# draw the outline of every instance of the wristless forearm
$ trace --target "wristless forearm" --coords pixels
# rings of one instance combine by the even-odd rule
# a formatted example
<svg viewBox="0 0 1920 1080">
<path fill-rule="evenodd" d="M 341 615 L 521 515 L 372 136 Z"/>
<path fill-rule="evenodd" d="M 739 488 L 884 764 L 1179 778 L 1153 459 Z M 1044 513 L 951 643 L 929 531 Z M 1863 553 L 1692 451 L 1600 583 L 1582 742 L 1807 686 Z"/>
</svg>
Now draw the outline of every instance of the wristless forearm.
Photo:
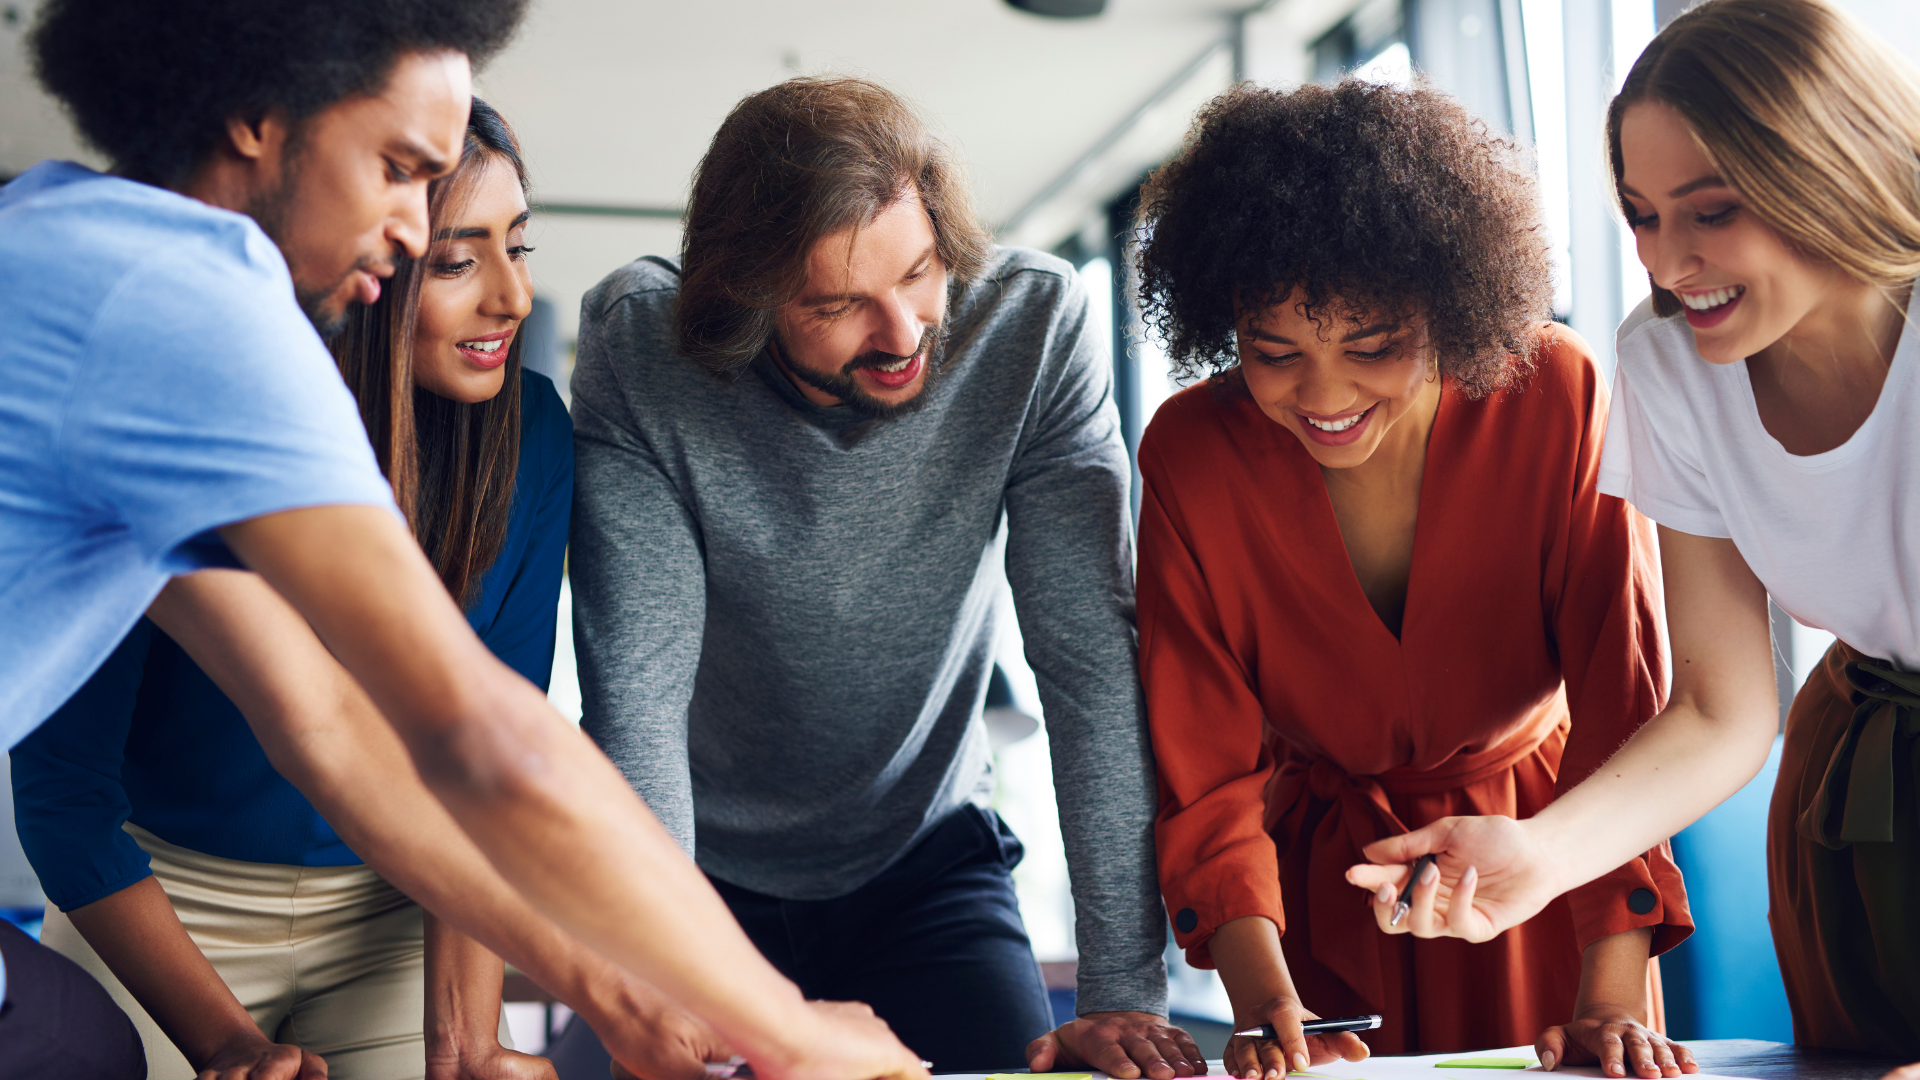
<svg viewBox="0 0 1920 1080">
<path fill-rule="evenodd" d="M 1653 933 L 1652 927 L 1642 927 L 1595 940 L 1583 950 L 1581 979 L 1576 1000 L 1575 1017 L 1583 1016 L 1591 1010 L 1617 1010 L 1627 1012 L 1644 1024 L 1650 1023 L 1651 1009 L 1649 999 L 1648 962 Z"/>
<path fill-rule="evenodd" d="M 1556 895 L 1592 881 L 1660 844 L 1736 792 L 1759 771 L 1771 746 L 1776 721 L 1770 716 L 1737 715 L 1727 720 L 1712 719 L 1687 703 L 1676 703 L 1650 721 L 1594 774 L 1524 823 L 1548 861 Z"/>
<path fill-rule="evenodd" d="M 1278 927 L 1269 919 L 1259 916 L 1249 916 L 1230 920 L 1219 927 L 1207 945 L 1234 1009 L 1236 1025 L 1266 1023 L 1264 1011 L 1270 1002 L 1281 998 L 1297 1000 L 1297 993 L 1286 964 Z"/>
<path fill-rule="evenodd" d="M 425 913 L 425 1001 L 424 1030 L 428 1057 L 459 1056 L 484 1047 L 496 1045 L 505 966 L 498 956 L 429 913 Z"/>
<path fill-rule="evenodd" d="M 804 1043 L 803 998 L 755 951 L 711 886 L 656 821 L 647 818 L 611 764 L 571 728 L 526 730 L 527 749 L 518 760 L 539 763 L 535 768 L 501 768 L 468 760 L 451 775 L 427 773 L 426 778 L 496 868 L 568 933 L 629 972 L 646 979 L 694 1014 L 703 1018 L 744 1053 L 779 1062 Z M 445 756 L 459 763 L 476 747 L 460 747 Z M 623 853 L 617 860 L 601 857 L 608 848 Z"/>
<path fill-rule="evenodd" d="M 236 1039 L 263 1038 L 258 1027 L 185 930 L 158 881 L 151 876 L 119 892 L 68 913 L 68 917 L 109 969 L 196 1069 Z"/>
</svg>

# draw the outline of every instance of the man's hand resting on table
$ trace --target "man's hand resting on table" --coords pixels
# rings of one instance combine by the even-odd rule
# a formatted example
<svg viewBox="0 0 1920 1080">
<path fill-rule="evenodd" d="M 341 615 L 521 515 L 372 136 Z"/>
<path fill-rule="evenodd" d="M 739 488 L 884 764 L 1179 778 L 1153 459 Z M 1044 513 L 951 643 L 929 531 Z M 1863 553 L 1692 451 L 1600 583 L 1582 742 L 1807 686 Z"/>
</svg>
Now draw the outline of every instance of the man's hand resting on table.
<svg viewBox="0 0 1920 1080">
<path fill-rule="evenodd" d="M 1093 1068 L 1120 1080 L 1163 1080 L 1205 1074 L 1207 1063 L 1189 1034 L 1160 1016 L 1142 1012 L 1112 1012 L 1084 1015 L 1031 1042 L 1026 1050 L 1030 1070 L 1037 1073 L 1067 1068 Z"/>
<path fill-rule="evenodd" d="M 648 1016 L 631 1018 L 615 1027 L 592 1025 L 613 1059 L 612 1074 L 615 1080 L 704 1080 L 707 1062 L 725 1062 L 735 1055 L 732 1047 L 703 1021 L 671 1005 L 659 1006 Z"/>
</svg>

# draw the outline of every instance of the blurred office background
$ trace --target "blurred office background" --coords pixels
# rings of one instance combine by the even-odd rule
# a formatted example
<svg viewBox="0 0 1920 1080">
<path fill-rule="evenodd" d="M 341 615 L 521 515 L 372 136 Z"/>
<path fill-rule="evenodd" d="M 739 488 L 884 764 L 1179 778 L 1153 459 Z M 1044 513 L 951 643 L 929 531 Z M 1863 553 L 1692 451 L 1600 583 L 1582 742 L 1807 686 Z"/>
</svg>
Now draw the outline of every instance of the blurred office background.
<svg viewBox="0 0 1920 1080">
<path fill-rule="evenodd" d="M 875 77 L 917 101 L 969 165 L 980 212 L 1005 242 L 1051 250 L 1079 266 L 1112 349 L 1116 398 L 1130 444 L 1172 390 L 1158 345 L 1142 333 L 1120 256 L 1140 180 L 1175 150 L 1196 108 L 1238 79 L 1280 84 L 1332 80 L 1345 72 L 1402 83 L 1418 70 L 1534 153 L 1556 253 L 1556 313 L 1587 338 L 1610 371 L 1613 327 L 1648 291 L 1628 236 L 1610 202 L 1601 144 L 1605 104 L 1646 42 L 1687 0 L 1075 0 L 720 0 L 699 4 L 594 0 L 537 0 L 519 41 L 478 78 L 477 88 L 517 126 L 537 185 L 533 267 L 539 292 L 528 361 L 566 387 L 581 295 L 611 269 L 642 254 L 676 254 L 690 174 L 719 121 L 740 97 L 793 74 L 845 73 Z M 1763 841 L 1772 765 L 1745 793 L 1676 840 L 1703 929 L 1663 963 L 1672 1029 L 1679 1036 L 1792 1038 L 1765 920 Z M 996 805 L 1026 841 L 1029 857 L 1017 873 L 1027 925 L 1063 1012 L 1070 1012 L 1074 937 L 1043 725 L 1023 739 L 1020 715 L 1045 720 L 1010 617 L 999 657 L 1005 675 Z M 52 156 L 97 163 L 29 76 L 21 44 L 34 0 L 0 0 L 0 178 Z M 1216 1048 L 1227 1001 L 1212 973 L 1189 968 L 1169 950 L 1175 1013 L 1206 1023 Z M 1911 0 L 1837 0 L 1911 60 L 1920 59 L 1920 16 Z M 12 837 L 10 800 L 0 800 L 0 905 L 31 924 L 41 897 Z M 1776 614 L 1778 670 L 1784 702 L 1831 639 Z M 513 1007 L 521 1045 L 539 1047 L 566 1011 L 531 1001 Z M 577 719 L 579 697 L 565 617 L 552 697 Z M 1064 19 L 1023 9 L 1103 11 Z"/>
</svg>

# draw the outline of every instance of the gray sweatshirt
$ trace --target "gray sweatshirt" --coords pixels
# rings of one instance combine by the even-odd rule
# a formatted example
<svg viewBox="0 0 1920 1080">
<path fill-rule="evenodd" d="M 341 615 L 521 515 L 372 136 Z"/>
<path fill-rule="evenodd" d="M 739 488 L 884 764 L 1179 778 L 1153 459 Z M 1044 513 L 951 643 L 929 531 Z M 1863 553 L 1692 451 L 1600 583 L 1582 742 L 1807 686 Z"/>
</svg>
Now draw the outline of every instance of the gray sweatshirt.
<svg viewBox="0 0 1920 1080">
<path fill-rule="evenodd" d="M 680 276 L 672 261 L 646 257 L 614 272 L 585 297 L 572 391 L 577 454 L 571 569 L 585 728 L 707 873 L 749 889 L 788 899 L 828 899 L 857 890 L 964 802 L 984 803 L 993 786 L 988 741 L 981 714 L 996 633 L 997 542 L 1004 530 L 1004 569 L 1043 702 L 1077 919 L 1080 1011 L 1165 1011 L 1164 926 L 1152 848 L 1156 793 L 1135 662 L 1126 454 L 1110 393 L 1110 362 L 1088 329 L 1086 293 L 1067 263 L 1032 251 L 998 248 L 980 281 L 951 291 L 945 369 L 923 410 L 883 422 L 807 402 L 764 352 L 736 380 L 720 380 L 676 350 L 672 314 Z"/>
</svg>

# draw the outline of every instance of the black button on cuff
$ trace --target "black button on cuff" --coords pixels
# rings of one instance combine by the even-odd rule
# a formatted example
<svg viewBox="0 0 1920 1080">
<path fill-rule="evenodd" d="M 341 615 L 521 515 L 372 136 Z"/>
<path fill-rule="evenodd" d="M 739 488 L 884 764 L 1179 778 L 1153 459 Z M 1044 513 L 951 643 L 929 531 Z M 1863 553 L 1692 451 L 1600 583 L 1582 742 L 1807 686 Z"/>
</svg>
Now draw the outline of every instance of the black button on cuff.
<svg viewBox="0 0 1920 1080">
<path fill-rule="evenodd" d="M 1645 888 L 1635 888 L 1629 895 L 1627 899 L 1627 905 L 1630 911 L 1637 915 L 1644 915 L 1650 913 L 1656 905 L 1657 898 L 1654 892 Z"/>
<path fill-rule="evenodd" d="M 1197 913 L 1192 908 L 1182 908 L 1176 915 L 1174 920 L 1176 928 L 1183 933 L 1190 933 L 1197 927 L 1198 921 Z"/>
</svg>

